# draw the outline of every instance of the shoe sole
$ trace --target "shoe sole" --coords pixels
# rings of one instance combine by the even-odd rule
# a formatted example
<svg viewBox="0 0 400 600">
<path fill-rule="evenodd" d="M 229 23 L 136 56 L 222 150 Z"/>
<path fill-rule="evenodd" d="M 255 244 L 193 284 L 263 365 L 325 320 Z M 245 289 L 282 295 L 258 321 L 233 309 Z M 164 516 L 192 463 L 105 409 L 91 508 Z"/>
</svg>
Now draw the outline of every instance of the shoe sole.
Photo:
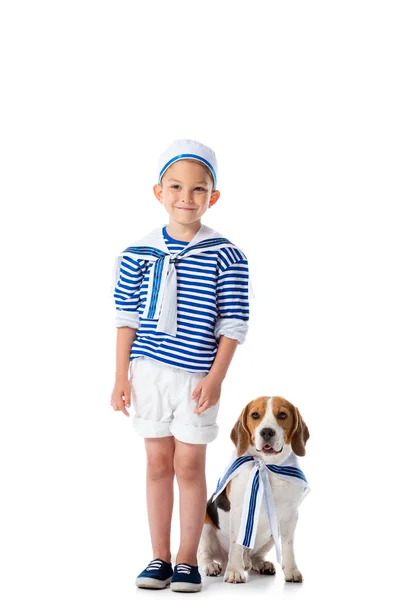
<svg viewBox="0 0 400 600">
<path fill-rule="evenodd" d="M 136 586 L 140 588 L 151 589 L 162 589 L 168 586 L 172 580 L 172 576 L 165 580 L 161 580 L 153 578 L 146 577 L 136 578 Z"/>
<path fill-rule="evenodd" d="M 202 587 L 201 583 L 179 582 L 173 582 L 170 586 L 170 590 L 177 592 L 196 592 L 200 591 Z"/>
</svg>

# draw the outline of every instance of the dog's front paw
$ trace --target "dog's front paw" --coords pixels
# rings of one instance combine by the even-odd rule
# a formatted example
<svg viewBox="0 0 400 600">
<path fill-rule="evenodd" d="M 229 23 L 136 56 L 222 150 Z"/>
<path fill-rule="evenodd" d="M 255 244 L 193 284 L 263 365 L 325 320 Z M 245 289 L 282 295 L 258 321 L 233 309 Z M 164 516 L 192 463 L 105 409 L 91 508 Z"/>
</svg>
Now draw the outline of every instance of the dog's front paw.
<svg viewBox="0 0 400 600">
<path fill-rule="evenodd" d="M 302 582 L 303 578 L 301 573 L 297 568 L 295 569 L 284 569 L 284 573 L 285 581 L 288 582 Z"/>
<path fill-rule="evenodd" d="M 245 571 L 241 569 L 233 569 L 228 567 L 225 573 L 224 577 L 224 581 L 230 583 L 244 583 L 246 582 L 246 578 Z"/>
<path fill-rule="evenodd" d="M 214 561 L 212 561 L 206 565 L 205 569 L 204 569 L 207 576 L 217 576 L 221 574 L 222 570 L 222 568 L 220 564 Z"/>
<path fill-rule="evenodd" d="M 266 561 L 259 559 L 252 559 L 252 569 L 257 571 L 261 574 L 271 575 L 275 575 L 276 571 L 274 566 L 272 562 Z"/>
</svg>

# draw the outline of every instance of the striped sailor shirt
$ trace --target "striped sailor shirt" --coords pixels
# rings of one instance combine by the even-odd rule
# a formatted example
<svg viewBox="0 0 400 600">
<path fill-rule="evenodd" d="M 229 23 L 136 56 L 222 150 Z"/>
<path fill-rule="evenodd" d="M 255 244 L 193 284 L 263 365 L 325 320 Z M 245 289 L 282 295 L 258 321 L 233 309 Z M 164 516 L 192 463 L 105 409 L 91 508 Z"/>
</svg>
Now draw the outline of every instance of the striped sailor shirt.
<svg viewBox="0 0 400 600">
<path fill-rule="evenodd" d="M 203 225 L 201 230 L 204 240 L 189 253 L 188 243 L 171 238 L 163 226 L 162 237 L 169 254 L 166 258 L 174 264 L 168 265 L 168 273 L 165 278 L 169 276 L 172 265 L 176 282 L 176 329 L 172 335 L 159 327 L 159 319 L 154 318 L 157 296 L 154 301 L 153 287 L 162 279 L 160 267 L 138 254 L 139 249 L 144 248 L 148 254 L 157 250 L 147 246 L 127 248 L 120 256 L 114 280 L 114 294 L 117 327 L 128 326 L 138 330 L 130 352 L 130 360 L 143 356 L 192 372 L 209 372 L 217 351 L 219 336 L 224 335 L 243 343 L 247 332 L 249 316 L 249 286 L 248 263 L 245 255 L 226 239 L 209 236 L 211 248 L 207 248 L 208 231 L 214 233 Z M 185 251 L 175 262 L 174 256 Z M 156 267 L 160 272 L 157 276 Z"/>
</svg>

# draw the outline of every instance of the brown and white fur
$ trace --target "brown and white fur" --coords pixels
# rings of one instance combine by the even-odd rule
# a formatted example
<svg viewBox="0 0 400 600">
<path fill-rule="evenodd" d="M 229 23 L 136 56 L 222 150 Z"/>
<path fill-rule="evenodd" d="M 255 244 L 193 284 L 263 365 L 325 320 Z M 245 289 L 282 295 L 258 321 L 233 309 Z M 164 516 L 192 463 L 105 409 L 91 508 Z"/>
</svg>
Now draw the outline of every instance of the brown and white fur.
<svg viewBox="0 0 400 600">
<path fill-rule="evenodd" d="M 254 549 L 248 549 L 236 543 L 240 525 L 245 490 L 253 464 L 252 462 L 228 483 L 224 491 L 214 501 L 208 499 L 206 514 L 198 551 L 199 566 L 207 575 L 215 576 L 224 571 L 224 581 L 231 583 L 247 582 L 246 571 L 252 569 L 261 573 L 272 575 L 276 573 L 273 563 L 265 561 L 265 555 L 274 545 L 265 510 L 261 507 Z M 309 431 L 298 409 L 282 397 L 259 397 L 246 405 L 231 432 L 231 439 L 236 447 L 230 462 L 241 455 L 251 455 L 260 457 L 267 464 L 280 464 L 293 452 L 299 456 L 305 456 L 305 444 L 309 437 Z M 274 499 L 281 538 L 282 552 L 282 567 L 286 581 L 301 582 L 302 577 L 295 560 L 293 545 L 294 533 L 298 517 L 298 508 L 302 495 L 302 487 L 295 482 L 286 481 L 272 473 L 268 472 Z"/>
</svg>

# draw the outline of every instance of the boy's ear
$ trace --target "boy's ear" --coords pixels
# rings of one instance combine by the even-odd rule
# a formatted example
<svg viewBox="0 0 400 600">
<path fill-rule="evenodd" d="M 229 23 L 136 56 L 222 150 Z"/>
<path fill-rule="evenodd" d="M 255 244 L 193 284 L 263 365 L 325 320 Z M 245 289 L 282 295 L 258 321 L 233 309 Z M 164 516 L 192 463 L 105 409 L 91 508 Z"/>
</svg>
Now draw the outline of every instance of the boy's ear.
<svg viewBox="0 0 400 600">
<path fill-rule="evenodd" d="M 162 203 L 163 203 L 163 197 L 162 186 L 159 184 L 157 184 L 153 186 L 153 190 L 154 194 L 159 202 Z"/>
<path fill-rule="evenodd" d="M 220 192 L 217 190 L 216 190 L 212 192 L 209 203 L 209 207 L 212 207 L 218 200 L 220 196 Z"/>
</svg>

